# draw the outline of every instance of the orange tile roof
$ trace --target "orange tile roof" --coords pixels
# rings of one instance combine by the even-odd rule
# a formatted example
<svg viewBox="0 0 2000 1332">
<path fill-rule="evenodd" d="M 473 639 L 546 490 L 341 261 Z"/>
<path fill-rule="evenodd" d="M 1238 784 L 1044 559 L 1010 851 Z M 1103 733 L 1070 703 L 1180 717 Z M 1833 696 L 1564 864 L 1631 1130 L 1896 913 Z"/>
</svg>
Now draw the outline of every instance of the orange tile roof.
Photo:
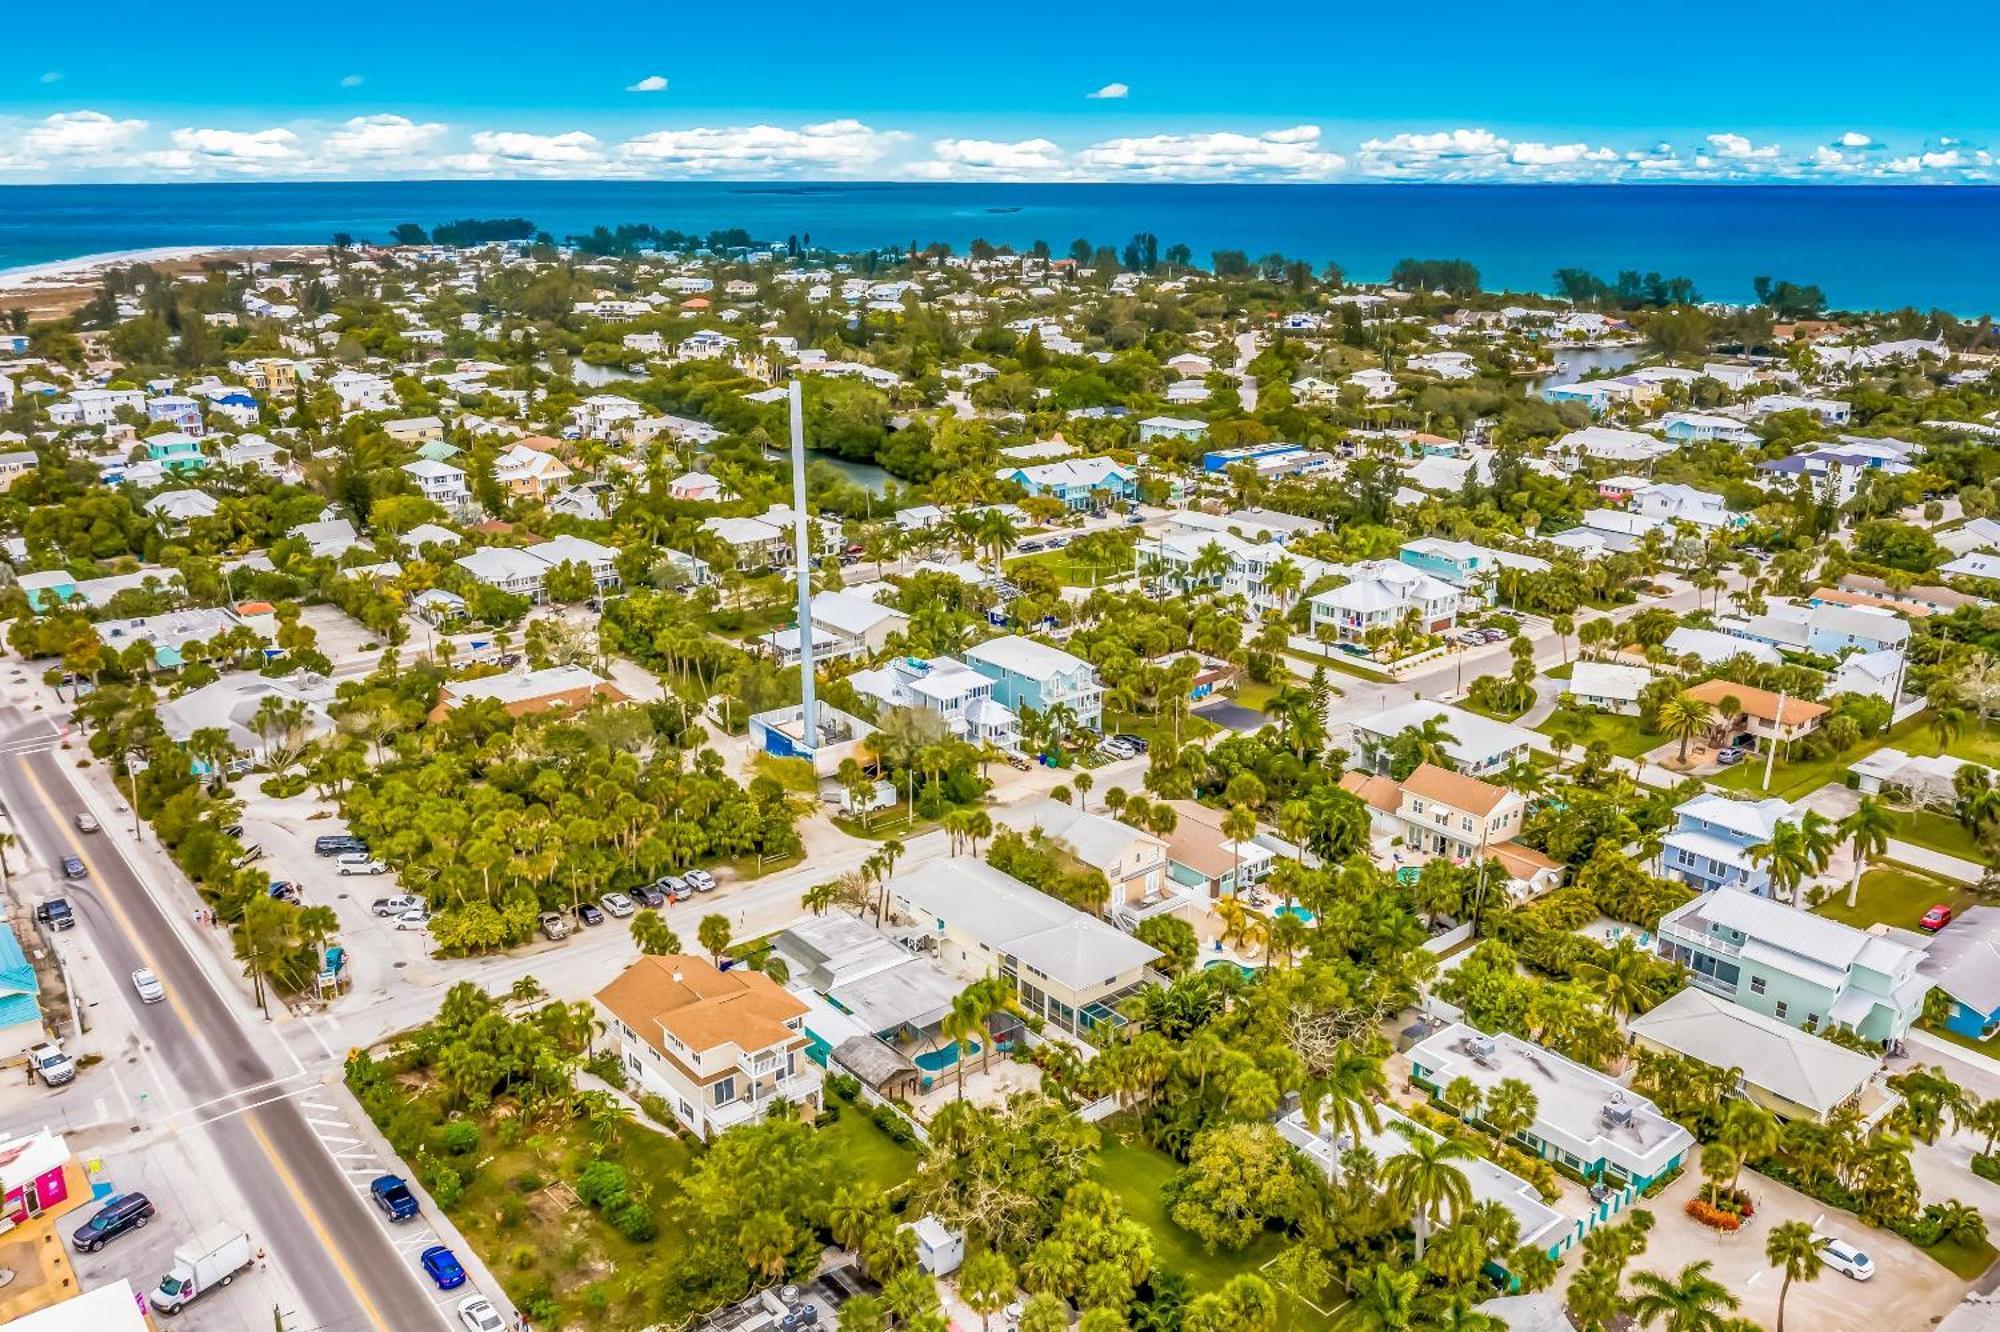
<svg viewBox="0 0 2000 1332">
<path fill-rule="evenodd" d="M 1706 681 L 1685 691 L 1689 697 L 1719 708 L 1725 698 L 1733 697 L 1744 715 L 1763 721 L 1777 722 L 1779 695 L 1763 689 L 1717 678 Z M 1796 697 L 1786 696 L 1783 705 L 1783 725 L 1792 726 L 1814 720 L 1830 711 L 1827 706 Z"/>
<path fill-rule="evenodd" d="M 1388 776 L 1357 771 L 1350 771 L 1343 774 L 1338 783 L 1342 789 L 1354 795 L 1373 808 L 1385 812 L 1394 812 L 1400 805 L 1401 785 Z"/>
<path fill-rule="evenodd" d="M 1481 816 L 1487 816 L 1512 793 L 1507 788 L 1457 773 L 1429 763 L 1423 763 L 1401 783 L 1405 792 Z"/>
<path fill-rule="evenodd" d="M 1899 602 L 1862 592 L 1821 586 L 1812 593 L 1813 601 L 1853 607 L 1866 607 L 1884 609 L 1899 614 L 1921 618 L 1928 617 L 1932 614 L 1930 607 Z"/>
<path fill-rule="evenodd" d="M 745 1050 L 761 1050 L 799 1035 L 784 1024 L 807 1013 L 807 1006 L 760 972 L 744 967 L 721 972 L 704 959 L 684 955 L 643 956 L 596 995 L 597 1001 L 654 1046 L 666 1052 L 656 1031 L 665 1029 L 694 1051 L 702 1052 L 732 1043 Z"/>
</svg>

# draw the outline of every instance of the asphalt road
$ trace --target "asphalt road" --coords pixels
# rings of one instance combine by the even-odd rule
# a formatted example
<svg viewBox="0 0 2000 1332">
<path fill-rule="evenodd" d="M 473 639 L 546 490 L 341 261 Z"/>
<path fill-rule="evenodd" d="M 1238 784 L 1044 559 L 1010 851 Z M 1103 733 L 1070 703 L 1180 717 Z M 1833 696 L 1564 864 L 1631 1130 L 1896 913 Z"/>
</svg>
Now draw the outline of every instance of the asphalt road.
<svg viewBox="0 0 2000 1332">
<path fill-rule="evenodd" d="M 123 994 L 166 1072 L 174 1077 L 250 1209 L 244 1227 L 283 1269 L 306 1304 L 307 1326 L 332 1332 L 439 1332 L 442 1316 L 372 1209 L 343 1176 L 288 1094 L 312 1085 L 274 1073 L 227 1000 L 216 991 L 139 877 L 109 837 L 79 835 L 74 818 L 86 808 L 65 767 L 74 759 L 33 745 L 51 733 L 48 720 L 28 720 L 12 707 L 0 709 L 0 793 L 20 835 L 52 865 L 66 854 L 83 859 L 90 877 L 66 889 L 81 929 L 89 930 L 116 975 L 145 965 L 163 982 L 168 999 L 144 1006 L 127 987 Z"/>
</svg>

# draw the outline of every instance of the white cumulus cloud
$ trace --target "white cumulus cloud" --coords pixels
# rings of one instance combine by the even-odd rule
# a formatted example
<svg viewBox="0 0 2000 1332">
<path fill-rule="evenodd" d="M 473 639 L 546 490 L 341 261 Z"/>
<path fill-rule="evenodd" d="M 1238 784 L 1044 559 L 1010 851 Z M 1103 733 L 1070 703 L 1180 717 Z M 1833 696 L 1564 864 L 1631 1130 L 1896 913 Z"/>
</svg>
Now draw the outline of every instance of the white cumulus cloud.
<svg viewBox="0 0 2000 1332">
<path fill-rule="evenodd" d="M 1509 152 L 1509 161 L 1518 166 L 1531 168 L 1581 166 L 1596 163 L 1613 163 L 1620 160 L 1618 152 L 1607 147 L 1594 147 L 1582 142 L 1552 145 L 1534 142 L 1517 142 Z"/>
<path fill-rule="evenodd" d="M 24 156 L 31 158 L 101 158 L 129 148 L 148 127 L 148 121 L 137 119 L 118 119 L 97 111 L 84 110 L 52 114 L 34 125 L 21 136 L 20 145 Z"/>
<path fill-rule="evenodd" d="M 637 93 L 649 93 L 666 91 L 670 84 L 666 77 L 656 74 L 645 77 L 626 87 L 625 91 Z"/>
<path fill-rule="evenodd" d="M 446 132 L 447 126 L 437 122 L 418 123 L 399 115 L 381 114 L 353 118 L 326 135 L 322 147 L 327 155 L 340 159 L 377 159 L 409 157 L 432 145 Z"/>
<path fill-rule="evenodd" d="M 1278 179 L 1303 180 L 1328 178 L 1346 166 L 1346 159 L 1321 147 L 1319 126 L 1302 125 L 1259 134 L 1219 132 L 1112 138 L 1091 145 L 1075 155 L 1074 163 L 1083 173 L 1098 178 L 1176 180 Z"/>
<path fill-rule="evenodd" d="M 1092 92 L 1087 94 L 1087 98 L 1097 100 L 1120 100 L 1128 98 L 1130 90 L 1127 84 L 1120 82 L 1111 82 Z"/>
<path fill-rule="evenodd" d="M 1046 179 L 1065 177 L 1070 170 L 1062 149 L 1045 137 L 1011 142 L 973 139 L 941 139 L 932 143 L 933 159 L 909 165 L 910 175 L 943 180 L 965 178 Z"/>
<path fill-rule="evenodd" d="M 276 128 L 254 131 L 191 127 L 174 130 L 170 138 L 174 149 L 193 155 L 197 159 L 210 159 L 217 162 L 262 163 L 293 160 L 298 157 L 298 136 L 289 129 Z"/>
<path fill-rule="evenodd" d="M 1847 131 L 1842 134 L 1836 142 L 1839 147 L 1852 149 L 1869 147 L 1874 144 L 1870 135 L 1856 131 Z"/>
<path fill-rule="evenodd" d="M 63 77 L 61 71 L 51 70 L 43 73 L 39 78 L 39 82 L 45 85 L 51 85 L 60 82 Z"/>
<path fill-rule="evenodd" d="M 1765 160 L 1776 159 L 1782 150 L 1776 143 L 1758 145 L 1746 136 L 1734 133 L 1717 133 L 1706 136 L 1706 141 L 1712 150 L 1714 156 L 1734 160 Z"/>
<path fill-rule="evenodd" d="M 733 127 L 697 127 L 654 131 L 628 140 L 619 147 L 619 156 L 627 163 L 646 172 L 708 176 L 738 174 L 750 177 L 818 171 L 846 174 L 874 165 L 886 155 L 891 145 L 909 137 L 901 132 L 880 131 L 851 118 L 793 128 L 768 125 Z"/>
<path fill-rule="evenodd" d="M 453 159 L 463 169 L 476 171 L 507 170 L 559 173 L 565 169 L 596 164 L 603 159 L 599 139 L 584 131 L 572 131 L 551 135 L 513 131 L 480 131 L 470 137 L 474 154 Z"/>
</svg>

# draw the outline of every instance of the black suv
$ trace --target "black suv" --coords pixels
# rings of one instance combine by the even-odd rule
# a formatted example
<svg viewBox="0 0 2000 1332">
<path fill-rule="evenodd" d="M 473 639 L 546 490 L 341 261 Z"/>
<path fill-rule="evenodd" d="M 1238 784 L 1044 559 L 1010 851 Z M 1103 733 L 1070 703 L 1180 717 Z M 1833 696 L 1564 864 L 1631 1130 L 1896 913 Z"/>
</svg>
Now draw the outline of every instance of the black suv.
<svg viewBox="0 0 2000 1332">
<path fill-rule="evenodd" d="M 131 1229 L 143 1228 L 155 1213 L 155 1208 L 147 1196 L 140 1192 L 113 1196 L 73 1234 L 73 1243 L 82 1252 L 96 1252 L 111 1240 Z"/>
<path fill-rule="evenodd" d="M 73 927 L 75 923 L 75 918 L 71 908 L 65 899 L 57 898 L 38 904 L 35 911 L 36 919 L 49 926 L 50 930 L 61 930 Z"/>
</svg>

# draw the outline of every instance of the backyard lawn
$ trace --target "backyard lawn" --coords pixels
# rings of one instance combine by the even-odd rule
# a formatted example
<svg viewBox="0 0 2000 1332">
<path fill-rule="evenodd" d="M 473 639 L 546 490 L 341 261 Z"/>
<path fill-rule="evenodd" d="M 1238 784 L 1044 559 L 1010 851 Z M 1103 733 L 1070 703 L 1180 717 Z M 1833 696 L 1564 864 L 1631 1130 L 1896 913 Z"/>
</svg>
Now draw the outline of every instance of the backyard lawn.
<svg viewBox="0 0 2000 1332">
<path fill-rule="evenodd" d="M 1921 847 L 1981 864 L 1985 863 L 1986 855 L 1968 830 L 1953 817 L 1928 811 L 1896 810 L 1894 814 L 1897 827 L 1895 838 Z"/>
<path fill-rule="evenodd" d="M 1150 714 L 1142 715 L 1105 707 L 1101 727 L 1105 735 L 1120 733 L 1137 735 L 1152 745 L 1171 746 L 1175 728 L 1168 719 Z M 1179 722 L 1179 736 L 1182 745 L 1208 737 L 1220 728 L 1215 723 L 1189 712 Z"/>
<path fill-rule="evenodd" d="M 1129 1215 L 1152 1231 L 1156 1261 L 1160 1266 L 1181 1273 L 1187 1280 L 1191 1295 L 1217 1290 L 1231 1277 L 1260 1270 L 1284 1248 L 1282 1239 L 1268 1232 L 1246 1249 L 1233 1253 L 1225 1251 L 1208 1252 L 1199 1240 L 1170 1219 L 1163 1197 L 1164 1186 L 1181 1168 L 1169 1155 L 1141 1142 L 1118 1142 L 1108 1137 L 1100 1153 L 1099 1178 L 1120 1199 Z M 1279 1332 L 1296 1332 L 1325 1327 L 1328 1321 L 1273 1280 L 1279 1296 Z"/>
<path fill-rule="evenodd" d="M 821 1133 L 835 1144 L 837 1158 L 854 1166 L 879 1189 L 889 1191 L 900 1187 L 914 1175 L 918 1154 L 915 1148 L 897 1143 L 868 1115 L 866 1106 L 859 1101 L 843 1103 L 829 1101 L 840 1106 L 839 1119 L 821 1128 Z"/>
<path fill-rule="evenodd" d="M 1644 732 L 1637 717 L 1585 711 L 1591 729 L 1582 741 L 1582 748 L 1599 739 L 1607 744 L 1615 756 L 1636 759 L 1667 742 L 1667 737 Z M 1545 734 L 1548 728 L 1545 722 L 1539 729 Z M 1572 756 L 1579 751 L 1571 750 Z"/>
<path fill-rule="evenodd" d="M 1887 866 L 1870 870 L 1863 876 L 1855 908 L 1847 907 L 1845 885 L 1834 890 L 1817 910 L 1820 914 L 1863 930 L 1877 922 L 1917 931 L 1920 916 L 1933 905 L 1944 904 L 1958 913 L 1979 900 L 1963 887 L 1901 866 Z"/>
<path fill-rule="evenodd" d="M 1010 574 L 1027 563 L 1047 566 L 1064 585 L 1085 588 L 1092 588 L 1128 578 L 1134 573 L 1131 557 L 1111 562 L 1095 562 L 1081 559 L 1064 549 L 1039 552 L 1005 561 L 1005 568 Z"/>
<path fill-rule="evenodd" d="M 1828 759 L 1787 762 L 1781 757 L 1773 764 L 1769 794 L 1795 800 L 1827 784 L 1842 784 L 1849 767 L 1874 748 L 1864 744 Z M 1707 778 L 1710 783 L 1726 791 L 1761 797 L 1766 794 L 1762 785 L 1765 767 L 1763 755 L 1752 753 L 1742 763 Z"/>
</svg>

